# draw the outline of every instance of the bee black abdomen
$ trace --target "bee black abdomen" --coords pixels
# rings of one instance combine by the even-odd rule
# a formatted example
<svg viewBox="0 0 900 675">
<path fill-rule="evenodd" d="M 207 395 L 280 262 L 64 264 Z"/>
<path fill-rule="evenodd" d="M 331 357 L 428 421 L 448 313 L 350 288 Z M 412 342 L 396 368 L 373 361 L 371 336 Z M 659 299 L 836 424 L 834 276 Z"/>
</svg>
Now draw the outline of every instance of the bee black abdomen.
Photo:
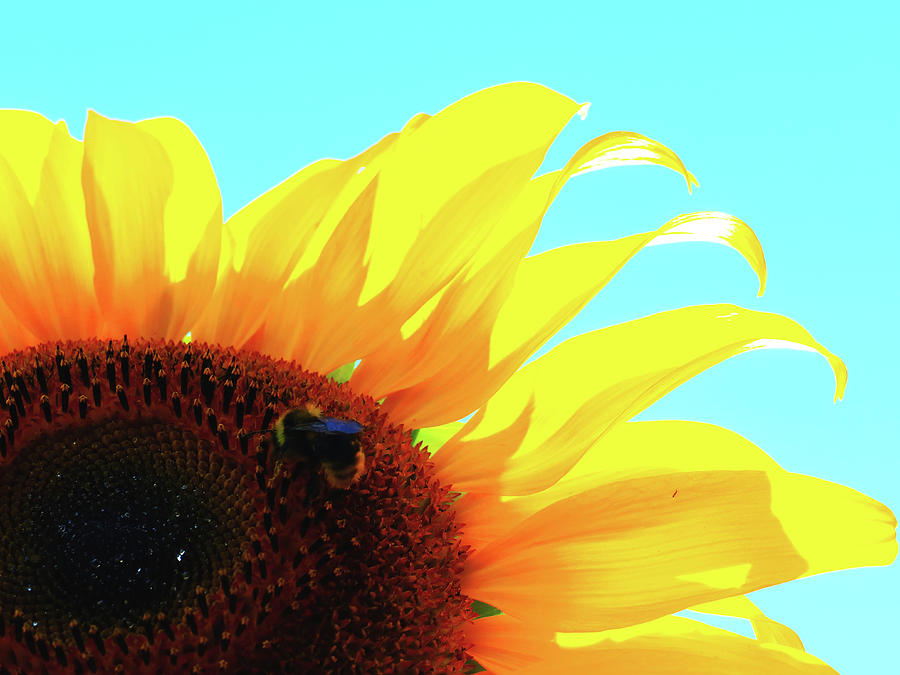
<svg viewBox="0 0 900 675">
<path fill-rule="evenodd" d="M 358 436 L 345 434 L 318 434 L 315 439 L 315 452 L 321 462 L 329 483 L 335 487 L 345 488 L 361 473 L 364 466 L 364 456 L 360 448 Z"/>
<path fill-rule="evenodd" d="M 347 464 L 336 465 L 331 463 L 323 462 L 323 467 L 326 478 L 329 484 L 333 487 L 345 489 L 362 473 L 365 467 L 365 460 L 364 453 L 360 450 L 358 450 L 351 463 Z"/>
<path fill-rule="evenodd" d="M 315 434 L 313 440 L 315 454 L 323 463 L 338 466 L 347 466 L 355 463 L 355 457 L 360 448 L 358 437 L 342 434 Z"/>
</svg>

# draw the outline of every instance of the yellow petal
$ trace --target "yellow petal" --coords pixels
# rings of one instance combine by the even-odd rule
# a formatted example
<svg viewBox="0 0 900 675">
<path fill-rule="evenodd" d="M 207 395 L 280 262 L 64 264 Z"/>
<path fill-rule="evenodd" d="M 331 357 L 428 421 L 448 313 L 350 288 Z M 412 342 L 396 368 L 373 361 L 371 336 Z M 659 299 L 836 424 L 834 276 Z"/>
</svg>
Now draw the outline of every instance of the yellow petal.
<svg viewBox="0 0 900 675">
<path fill-rule="evenodd" d="M 836 399 L 841 396 L 847 379 L 843 362 L 817 342 L 800 325 L 783 316 L 743 309 L 732 305 L 708 305 L 678 309 L 577 336 L 518 371 L 465 426 L 458 436 L 450 440 L 434 458 L 439 471 L 461 491 L 492 492 L 509 495 L 534 493 L 555 483 L 613 424 L 627 420 L 691 377 L 726 358 L 752 349 L 777 347 L 817 351 L 827 358 L 836 375 Z M 506 462 L 499 482 L 493 474 L 484 475 L 470 470 L 486 462 Z M 578 373 L 577 377 L 560 378 L 560 373 Z M 550 454 L 543 449 L 548 445 L 558 450 Z"/>
<path fill-rule="evenodd" d="M 767 644 L 685 618 L 668 616 L 632 627 L 592 633 L 557 633 L 555 637 L 544 628 L 504 615 L 497 615 L 476 620 L 466 626 L 466 636 L 473 646 L 467 651 L 490 673 L 501 675 L 521 673 L 532 675 L 556 675 L 560 673 L 586 673 L 660 675 L 708 674 L 713 675 L 734 674 L 757 675 L 763 673 L 800 675 L 834 675 L 835 671 L 818 659 L 792 647 Z"/>
<path fill-rule="evenodd" d="M 0 254 L 5 259 L 0 267 L 6 268 L 10 264 L 16 265 L 16 257 L 21 254 L 17 250 L 21 233 L 33 231 L 34 225 L 34 214 L 21 183 L 9 164 L 4 157 L 0 156 L 0 211 L 3 215 L 3 232 L 6 240 L 8 231 L 12 232 L 14 237 L 12 241 L 5 241 Z M 25 280 L 26 284 L 34 281 L 34 267 L 38 260 L 28 260 L 24 267 L 24 271 L 31 274 L 32 278 Z"/>
<path fill-rule="evenodd" d="M 9 168 L 16 177 L 27 201 L 33 203 L 40 187 L 42 170 L 44 159 L 47 154 L 54 131 L 54 124 L 42 115 L 28 110 L 0 110 L 0 155 L 7 161 Z"/>
<path fill-rule="evenodd" d="M 101 335 L 111 331 L 158 335 L 156 331 L 145 330 L 145 317 L 156 300 L 164 281 L 163 211 L 173 181 L 171 165 L 160 143 L 132 124 L 106 119 L 89 110 L 85 133 L 85 147 L 82 177 L 88 223 L 90 228 L 95 262 L 95 290 L 103 315 L 105 325 Z"/>
<path fill-rule="evenodd" d="M 495 494 L 483 494 L 470 492 L 464 494 L 454 502 L 456 520 L 462 527 L 460 538 L 464 544 L 475 550 L 481 549 L 504 535 L 528 517 L 546 505 L 542 505 L 534 509 L 529 509 L 527 504 L 518 504 L 519 500 L 510 500 Z"/>
<path fill-rule="evenodd" d="M 215 176 L 208 158 L 198 140 L 182 122 L 173 118 L 155 118 L 139 122 L 134 126 L 156 138 L 172 159 L 173 187 L 165 203 L 164 228 L 167 273 L 171 280 L 176 282 L 185 278 L 192 251 L 198 248 L 202 239 L 201 235 L 209 224 L 221 225 L 222 213 L 221 198 Z"/>
<path fill-rule="evenodd" d="M 646 245 L 679 241 L 717 241 L 740 251 L 756 270 L 763 286 L 766 268 L 759 243 L 751 229 L 739 219 L 724 214 L 705 212 L 679 216 L 653 231 L 613 241 L 571 245 L 527 258 L 516 272 L 513 266 L 521 247 L 501 247 L 493 261 L 476 272 L 454 280 L 422 322 L 420 329 L 375 359 L 368 359 L 354 380 L 375 398 L 385 398 L 385 408 L 395 418 L 413 426 L 438 424 L 463 417 L 484 403 L 537 348 L 575 316 L 633 255 Z M 486 364 L 482 356 L 488 343 L 490 358 Z M 527 246 L 531 239 L 523 238 L 522 243 Z"/>
<path fill-rule="evenodd" d="M 304 169 L 255 200 L 229 219 L 225 226 L 226 232 L 231 241 L 229 245 L 231 259 L 222 272 L 222 277 L 207 310 L 192 326 L 194 333 L 207 339 L 242 347 L 264 322 L 267 310 L 305 250 L 317 226 L 353 173 L 353 168 L 335 160 L 323 160 Z"/>
<path fill-rule="evenodd" d="M 478 619 L 463 626 L 468 642 L 473 645 L 467 652 L 489 673 L 500 675 L 521 672 L 524 667 L 552 663 L 554 659 L 561 651 L 555 640 L 554 632 L 544 627 L 526 623 L 506 615 L 497 615 Z"/>
<path fill-rule="evenodd" d="M 516 266 L 527 248 L 529 232 L 520 232 L 516 240 L 498 254 L 497 264 L 482 267 L 471 276 L 461 273 L 442 294 L 421 328 L 408 338 L 383 347 L 379 353 L 363 361 L 358 374 L 354 374 L 354 384 L 369 392 L 390 388 L 382 407 L 395 420 L 414 427 L 439 425 L 466 415 L 486 399 L 484 384 L 490 329 L 500 305 L 508 290 Z"/>
<path fill-rule="evenodd" d="M 497 496 L 472 493 L 464 494 L 455 504 L 458 519 L 466 524 L 463 534 L 466 543 L 475 547 L 482 547 L 504 534 L 530 516 L 548 506 L 601 485 L 629 479 L 690 471 L 732 470 L 781 471 L 781 467 L 761 449 L 735 432 L 712 424 L 677 420 L 631 421 L 615 425 L 591 446 L 577 463 L 560 481 L 541 491 L 527 496 L 501 499 Z M 502 471 L 502 467 L 491 467 L 489 458 L 481 458 L 478 468 L 486 473 Z M 545 447 L 545 453 L 551 455 L 558 451 Z"/>
<path fill-rule="evenodd" d="M 516 230 L 512 225 L 500 236 L 494 231 L 489 237 L 490 243 L 482 242 L 462 271 L 430 300 L 394 335 L 394 339 L 365 358 L 353 377 L 353 386 L 377 398 L 385 398 L 384 406 L 394 419 L 412 427 L 439 425 L 464 416 L 483 402 L 485 359 L 488 351 L 491 327 L 501 304 L 508 292 L 517 267 L 531 245 L 540 220 L 522 220 Z M 417 270 L 419 279 L 426 274 L 424 270 Z M 451 370 L 453 376 L 448 379 L 445 372 Z M 535 191 L 525 190 L 533 197 Z M 487 258 L 489 249 L 494 257 Z"/>
<path fill-rule="evenodd" d="M 759 241 L 748 225 L 736 217 L 716 212 L 698 212 L 678 216 L 656 230 L 610 241 L 579 244 L 558 248 L 526 259 L 517 273 L 512 291 L 499 312 L 491 336 L 489 365 L 505 380 L 541 345 L 579 312 L 590 299 L 639 251 L 646 246 L 670 243 L 700 241 L 720 243 L 735 249 L 748 261 L 759 279 L 761 295 L 765 285 L 766 272 L 763 254 Z"/>
<path fill-rule="evenodd" d="M 370 270 L 360 303 L 374 296 L 389 310 L 380 314 L 397 314 L 396 305 L 414 309 L 403 318 L 408 319 L 453 278 L 453 288 L 442 296 L 431 322 L 447 313 L 486 324 L 479 333 L 484 336 L 494 319 L 489 307 L 505 297 L 510 276 L 531 245 L 548 202 L 551 181 L 531 181 L 551 142 L 579 107 L 572 100 L 538 85 L 518 83 L 484 90 L 458 102 L 425 122 L 420 128 L 399 141 L 381 173 L 373 223 Z M 399 329 L 385 335 L 389 342 L 370 352 L 353 376 L 354 387 L 380 399 L 384 392 L 402 390 L 409 375 L 419 380 L 453 358 L 458 342 L 450 329 L 424 327 L 413 341 L 402 340 Z M 430 390 L 397 395 L 385 403 L 393 418 L 412 426 L 430 426 L 456 419 L 437 398 L 430 396 Z M 479 402 L 456 390 L 450 394 L 471 411 Z M 478 355 L 486 349 L 473 338 L 466 353 Z M 434 364 L 420 358 L 423 351 L 432 354 Z M 416 369 L 404 367 L 409 358 L 415 358 Z M 429 407 L 436 406 L 441 414 L 437 418 Z"/>
<path fill-rule="evenodd" d="M 290 283 L 272 302 L 266 321 L 266 346 L 277 354 L 287 354 L 310 370 L 329 372 L 343 363 L 355 361 L 365 347 L 365 338 L 377 339 L 376 331 L 360 330 L 360 326 L 376 325 L 359 321 L 355 298 L 359 297 L 365 278 L 364 257 L 378 179 L 372 181 L 347 210 L 335 234 L 329 240 L 317 259 L 315 266 Z"/>
<path fill-rule="evenodd" d="M 787 626 L 771 619 L 764 614 L 750 599 L 743 595 L 741 595 L 702 604 L 689 608 L 693 611 L 724 616 L 744 618 L 750 620 L 758 641 L 785 646 L 800 650 L 804 650 L 802 642 L 797 634 Z"/>
<path fill-rule="evenodd" d="M 471 223 L 497 221 L 497 225 L 472 254 L 461 277 L 453 280 L 454 287 L 417 319 L 418 334 L 409 339 L 405 325 L 403 340 L 396 340 L 369 357 L 355 373 L 354 385 L 376 398 L 386 398 L 385 405 L 395 419 L 411 426 L 434 425 L 464 416 L 482 404 L 530 354 L 583 306 L 609 279 L 595 273 L 586 289 L 569 284 L 553 284 L 572 292 L 564 300 L 554 296 L 546 310 L 525 312 L 528 317 L 553 317 L 544 326 L 524 329 L 517 323 L 519 303 L 532 304 L 532 299 L 520 294 L 513 300 L 500 325 L 495 327 L 495 316 L 509 290 L 512 265 L 530 246 L 542 218 L 552 200 L 570 176 L 621 161 L 648 162 L 647 156 L 686 175 L 689 187 L 693 178 L 670 149 L 638 134 L 616 132 L 590 142 L 571 159 L 564 169 L 531 180 L 515 199 L 498 200 L 502 187 L 483 186 L 492 199 L 489 203 L 505 207 L 498 219 L 481 205 L 472 215 L 451 210 L 451 220 L 437 232 L 451 232 L 453 220 L 467 223 L 477 237 L 482 229 Z M 682 240 L 720 241 L 737 249 L 749 260 L 764 286 L 765 267 L 761 249 L 751 230 L 741 221 L 725 214 L 701 213 L 678 217 L 655 232 L 634 237 L 631 255 L 655 235 L 675 230 Z M 427 242 L 400 270 L 418 280 L 425 274 L 419 268 L 432 270 L 447 265 L 447 244 Z M 480 357 L 492 331 L 490 368 L 485 367 Z M 512 355 L 505 352 L 510 335 L 518 347 Z M 529 285 L 520 271 L 520 288 Z M 628 258 L 623 258 L 610 273 L 610 277 Z M 502 356 L 509 356 L 501 367 L 495 367 Z M 604 263 L 591 261 L 595 270 Z M 448 379 L 446 369 L 455 375 Z"/>
<path fill-rule="evenodd" d="M 696 179 L 686 168 L 678 156 L 666 146 L 654 140 L 634 132 L 617 131 L 605 134 L 588 142 L 577 151 L 561 171 L 563 180 L 568 177 L 613 166 L 651 164 L 663 166 L 681 173 L 685 178 L 690 192 L 692 184 L 700 186 Z"/>
<path fill-rule="evenodd" d="M 7 306 L 6 302 L 0 302 L 0 349 L 4 353 L 39 343 L 41 340 L 36 338 L 18 319 L 17 314 Z"/>
<path fill-rule="evenodd" d="M 734 432 L 710 424 L 684 421 L 640 421 L 617 425 L 594 444 L 576 465 L 562 480 L 545 490 L 525 497 L 501 500 L 495 495 L 464 494 L 455 504 L 458 519 L 465 524 L 463 538 L 467 544 L 479 549 L 498 539 L 540 510 L 598 486 L 638 478 L 666 477 L 672 481 L 672 499 L 678 499 L 680 491 L 673 476 L 686 472 L 725 471 L 763 471 L 773 486 L 772 505 L 780 525 L 808 566 L 803 576 L 831 569 L 876 564 L 891 559 L 897 546 L 893 540 L 893 515 L 883 506 L 847 488 L 823 481 L 787 473 L 758 447 Z M 824 514 L 823 521 L 808 522 L 810 508 Z M 826 535 L 823 528 L 834 522 L 834 535 Z M 761 618 L 759 630 L 776 631 L 777 625 L 763 626 Z M 821 501 L 823 506 L 811 507 L 805 493 L 810 495 L 808 499 Z M 790 490 L 796 490 L 800 498 L 791 501 Z"/>
<path fill-rule="evenodd" d="M 100 312 L 94 293 L 94 266 L 90 234 L 85 215 L 85 205 L 81 182 L 81 168 L 83 160 L 83 144 L 70 136 L 64 122 L 60 122 L 56 126 L 42 170 L 41 184 L 35 202 L 35 218 L 36 230 L 24 238 L 23 244 L 30 247 L 40 245 L 45 261 L 43 282 L 51 291 L 45 302 L 47 324 L 39 329 L 44 340 L 86 338 L 96 335 Z"/>
<path fill-rule="evenodd" d="M 207 304 L 215 285 L 219 263 L 223 225 L 221 195 L 209 160 L 201 144 L 186 125 L 174 118 L 155 118 L 136 123 L 137 128 L 153 136 L 164 148 L 170 159 L 173 176 L 172 190 L 166 201 L 164 212 L 164 228 L 165 272 L 169 281 L 177 285 L 173 293 L 173 304 L 166 318 L 165 335 L 181 334 L 195 321 Z"/>
<path fill-rule="evenodd" d="M 850 489 L 810 477 L 778 471 L 699 471 L 683 472 L 618 481 L 573 496 L 545 507 L 470 557 L 463 582 L 464 592 L 525 621 L 543 624 L 562 631 L 604 630 L 637 624 L 702 603 L 741 594 L 807 575 L 846 567 L 888 564 L 896 557 L 895 519 L 886 507 Z"/>
<path fill-rule="evenodd" d="M 589 635 L 561 634 L 556 637 L 560 644 L 571 646 L 543 662 L 520 670 L 531 675 L 565 672 L 601 672 L 605 674 L 680 675 L 687 673 L 702 675 L 756 675 L 760 673 L 784 675 L 836 675 L 836 671 L 820 660 L 799 649 L 754 640 L 683 617 L 665 617 L 641 625 Z"/>
<path fill-rule="evenodd" d="M 40 302 L 53 290 L 43 285 L 37 286 L 46 263 L 39 246 L 26 245 L 27 235 L 35 231 L 34 214 L 21 183 L 4 157 L 0 156 L 0 223 L 5 238 L 0 249 L 0 292 L 4 300 L 4 313 L 10 312 L 13 325 L 21 324 L 21 331 L 11 326 L 4 337 L 14 344 L 28 333 L 46 327 L 40 315 L 45 309 Z"/>
<path fill-rule="evenodd" d="M 734 431 L 708 423 L 679 420 L 656 420 L 652 421 L 632 421 L 614 426 L 610 432 L 597 441 L 563 479 L 567 483 L 590 480 L 596 483 L 658 474 L 674 471 L 745 470 L 777 471 L 782 468 L 760 448 Z M 575 492 L 560 490 L 558 496 L 568 496 Z"/>
<path fill-rule="evenodd" d="M 7 214 L 4 226 L 5 249 L 0 254 L 0 284 L 17 321 L 40 341 L 90 337 L 96 334 L 99 312 L 93 290 L 93 264 L 90 238 L 85 218 L 80 176 L 82 145 L 68 134 L 65 124 L 50 125 L 49 142 L 45 145 L 44 124 L 37 138 L 31 137 L 32 152 L 40 161 L 40 171 L 34 176 L 20 165 L 17 173 L 0 158 L 5 167 L 0 194 L 3 212 Z M 31 196 L 33 208 L 28 203 L 29 196 L 20 181 L 21 176 L 36 182 L 36 189 Z"/>
<path fill-rule="evenodd" d="M 366 317 L 356 316 L 359 287 L 358 278 L 365 279 L 365 268 L 358 255 L 355 267 L 349 264 L 349 250 L 367 247 L 372 195 L 381 165 L 400 134 L 392 134 L 348 161 L 322 160 L 302 170 L 237 213 L 226 224 L 227 233 L 234 238 L 233 253 L 210 305 L 196 325 L 195 334 L 212 335 L 218 340 L 262 350 L 274 355 L 298 360 L 307 368 L 326 372 L 358 358 L 358 353 L 337 362 L 346 351 L 344 342 L 336 339 L 330 348 L 325 338 L 335 322 L 354 333 L 369 334 L 354 330 Z M 346 275 L 338 296 L 338 283 L 312 288 L 310 282 L 328 271 L 335 277 Z M 411 132 L 428 117 L 422 115 L 410 121 L 403 133 Z M 310 354 L 311 346 L 325 344 L 326 353 Z M 392 325 L 385 315 L 369 325 Z M 397 327 L 405 318 L 393 319 Z M 311 308 L 326 306 L 324 311 Z"/>
<path fill-rule="evenodd" d="M 766 284 L 766 265 L 762 249 L 753 231 L 741 220 L 729 214 L 718 212 L 695 212 L 680 215 L 666 223 L 646 245 L 651 246 L 675 243 L 704 241 L 726 245 L 738 251 L 747 261 L 759 279 L 758 296 L 763 296 Z"/>
<path fill-rule="evenodd" d="M 407 134 L 398 142 L 381 174 L 372 229 L 371 268 L 362 301 L 366 300 L 388 285 L 406 266 L 400 264 L 421 232 L 431 243 L 422 253 L 436 259 L 433 247 L 444 254 L 442 264 L 459 269 L 467 259 L 466 249 L 455 242 L 494 224 L 497 216 L 492 212 L 480 218 L 475 212 L 476 199 L 487 206 L 491 203 L 492 195 L 475 189 L 462 203 L 474 213 L 474 222 L 443 217 L 440 228 L 428 226 L 455 196 L 478 182 L 489 171 L 502 174 L 507 186 L 497 177 L 489 181 L 497 188 L 523 187 L 535 172 L 552 141 L 580 106 L 569 98 L 536 84 L 518 82 L 489 88 L 457 101 Z"/>
<path fill-rule="evenodd" d="M 838 569 L 864 566 L 889 564 L 897 556 L 897 543 L 895 538 L 896 518 L 888 508 L 866 496 L 842 485 L 798 474 L 779 474 L 773 484 L 771 509 L 778 517 L 787 536 L 808 565 L 802 576 L 808 576 Z"/>
<path fill-rule="evenodd" d="M 87 218 L 91 233 L 95 266 L 95 291 L 105 322 L 98 334 L 133 333 L 178 339 L 188 330 L 196 312 L 205 305 L 215 279 L 218 255 L 221 208 L 208 161 L 196 140 L 182 124 L 174 120 L 153 120 L 142 125 L 110 120 L 89 111 L 85 134 L 85 149 L 82 176 Z M 182 249 L 169 258 L 167 249 Z M 189 236 L 180 232 L 191 228 Z"/>
</svg>

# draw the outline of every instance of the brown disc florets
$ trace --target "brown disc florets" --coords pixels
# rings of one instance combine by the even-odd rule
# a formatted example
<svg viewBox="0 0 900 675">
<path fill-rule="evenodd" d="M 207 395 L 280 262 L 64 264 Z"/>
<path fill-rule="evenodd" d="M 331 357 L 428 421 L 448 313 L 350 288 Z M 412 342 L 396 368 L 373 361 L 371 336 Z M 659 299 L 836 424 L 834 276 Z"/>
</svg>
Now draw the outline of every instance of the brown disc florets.
<svg viewBox="0 0 900 675">
<path fill-rule="evenodd" d="M 168 672 L 299 673 L 305 672 L 368 673 L 463 672 L 467 658 L 462 626 L 473 614 L 459 582 L 467 554 L 459 541 L 450 492 L 433 477 L 426 450 L 411 445 L 409 431 L 389 423 L 374 401 L 322 376 L 256 353 L 146 339 L 116 344 L 90 340 L 34 347 L 6 354 L 0 368 L 0 419 L 7 418 L 0 432 L 0 673 Z M 298 406 L 313 407 L 323 415 L 360 422 L 365 468 L 347 490 L 329 486 L 316 462 L 273 462 L 273 438 L 249 433 L 272 427 L 282 413 Z"/>
</svg>

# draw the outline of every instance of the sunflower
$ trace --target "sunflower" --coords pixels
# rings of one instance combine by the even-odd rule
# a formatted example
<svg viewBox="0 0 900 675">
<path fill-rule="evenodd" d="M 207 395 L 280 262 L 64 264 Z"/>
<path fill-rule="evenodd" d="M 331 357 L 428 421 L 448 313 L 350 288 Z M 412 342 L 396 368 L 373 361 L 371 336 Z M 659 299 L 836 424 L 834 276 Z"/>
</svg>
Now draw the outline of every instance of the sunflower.
<svg viewBox="0 0 900 675">
<path fill-rule="evenodd" d="M 0 125 L 0 196 L 4 245 L 0 250 L 0 401 L 5 419 L 0 447 L 0 672 L 493 673 L 626 672 L 653 673 L 833 672 L 805 651 L 795 633 L 765 616 L 744 594 L 791 579 L 846 567 L 888 564 L 896 555 L 893 515 L 884 506 L 848 488 L 786 471 L 741 436 L 713 425 L 684 421 L 633 422 L 629 419 L 685 380 L 734 354 L 757 348 L 786 347 L 819 352 L 835 370 L 838 398 L 847 380 L 843 363 L 786 317 L 724 305 L 686 307 L 580 335 L 526 365 L 529 357 L 645 246 L 682 241 L 716 241 L 740 251 L 765 285 L 765 263 L 757 238 L 742 220 L 714 211 L 679 215 L 652 232 L 527 255 L 547 208 L 569 177 L 613 165 L 654 163 L 695 180 L 672 151 L 639 133 L 612 132 L 586 143 L 561 170 L 534 177 L 552 140 L 583 106 L 542 86 L 516 83 L 479 91 L 433 116 L 421 114 L 355 158 L 316 161 L 223 222 L 219 190 L 202 146 L 181 122 L 166 117 L 129 124 L 89 113 L 83 143 L 35 112 L 4 111 Z M 672 614 L 685 608 L 751 619 L 755 640 Z"/>
</svg>

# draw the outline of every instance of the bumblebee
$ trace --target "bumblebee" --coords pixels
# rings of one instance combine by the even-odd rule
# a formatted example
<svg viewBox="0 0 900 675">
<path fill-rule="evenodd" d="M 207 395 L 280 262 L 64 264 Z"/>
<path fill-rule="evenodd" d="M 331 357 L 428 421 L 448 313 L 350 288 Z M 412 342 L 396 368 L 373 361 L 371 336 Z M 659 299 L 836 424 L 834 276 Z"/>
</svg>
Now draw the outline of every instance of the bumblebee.
<svg viewBox="0 0 900 675">
<path fill-rule="evenodd" d="M 313 406 L 290 408 L 278 418 L 271 432 L 274 447 L 272 456 L 276 461 L 276 474 L 284 461 L 299 462 L 322 468 L 329 486 L 345 489 L 364 472 L 365 458 L 358 439 L 364 428 L 359 422 L 322 416 L 320 409 Z"/>
</svg>

